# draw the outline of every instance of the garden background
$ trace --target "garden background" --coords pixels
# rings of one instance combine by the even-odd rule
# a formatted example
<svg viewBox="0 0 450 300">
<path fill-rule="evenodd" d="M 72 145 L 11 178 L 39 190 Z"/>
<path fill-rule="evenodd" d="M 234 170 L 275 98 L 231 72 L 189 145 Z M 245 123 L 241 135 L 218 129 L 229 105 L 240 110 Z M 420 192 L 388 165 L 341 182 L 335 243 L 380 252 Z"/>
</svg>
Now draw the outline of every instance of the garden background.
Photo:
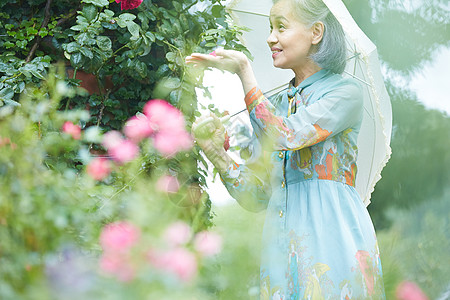
<svg viewBox="0 0 450 300">
<path fill-rule="evenodd" d="M 216 206 L 209 200 L 206 178 L 213 174 L 187 134 L 200 109 L 223 113 L 213 103 L 198 103 L 197 94 L 210 92 L 202 86 L 203 73 L 184 66 L 184 57 L 193 52 L 209 53 L 217 46 L 245 51 L 237 39 L 241 28 L 229 20 L 223 1 L 178 0 L 174 1 L 130 1 L 86 0 L 78 2 L 61 0 L 18 0 L 0 2 L 0 299 L 100 298 L 109 299 L 141 298 L 186 299 L 258 299 L 258 251 L 264 214 L 249 213 L 236 205 Z M 448 250 L 450 246 L 449 202 L 450 192 L 450 119 L 447 113 L 427 108 L 419 102 L 416 93 L 405 84 L 441 51 L 450 46 L 450 9 L 447 1 L 390 1 L 348 0 L 344 2 L 359 25 L 378 47 L 393 108 L 392 156 L 373 194 L 369 210 L 377 229 L 388 298 L 402 297 L 396 291 L 403 281 L 414 282 L 432 299 L 449 299 L 450 270 Z M 159 118 L 152 111 L 164 116 Z"/>
</svg>

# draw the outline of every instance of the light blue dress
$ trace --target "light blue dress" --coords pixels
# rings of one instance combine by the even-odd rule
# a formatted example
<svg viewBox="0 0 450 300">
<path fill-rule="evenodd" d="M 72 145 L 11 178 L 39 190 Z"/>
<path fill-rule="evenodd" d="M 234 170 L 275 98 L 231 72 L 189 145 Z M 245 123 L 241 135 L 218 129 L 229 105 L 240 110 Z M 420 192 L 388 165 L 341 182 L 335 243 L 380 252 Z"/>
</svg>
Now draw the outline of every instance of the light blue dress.
<svg viewBox="0 0 450 300">
<path fill-rule="evenodd" d="M 253 160 L 243 165 L 233 163 L 221 177 L 230 194 L 245 208 L 256 211 L 267 208 L 263 237 L 260 278 L 260 299 L 385 299 L 379 253 L 374 229 L 368 212 L 355 188 L 357 148 L 357 138 L 362 118 L 363 103 L 361 87 L 356 80 L 346 78 L 323 69 L 304 80 L 297 88 L 291 86 L 268 100 L 257 87 L 246 95 L 246 102 L 255 136 L 258 142 L 254 144 Z M 270 147 L 264 146 L 263 140 L 271 140 Z"/>
</svg>

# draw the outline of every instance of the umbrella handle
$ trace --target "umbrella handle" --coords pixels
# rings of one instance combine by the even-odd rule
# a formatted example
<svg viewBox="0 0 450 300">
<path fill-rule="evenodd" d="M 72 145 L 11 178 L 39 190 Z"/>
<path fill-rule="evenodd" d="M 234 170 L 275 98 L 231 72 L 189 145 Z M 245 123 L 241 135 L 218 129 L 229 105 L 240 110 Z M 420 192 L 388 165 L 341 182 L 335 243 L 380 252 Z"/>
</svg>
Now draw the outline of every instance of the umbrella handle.
<svg viewBox="0 0 450 300">
<path fill-rule="evenodd" d="M 206 125 L 210 123 L 214 120 L 212 116 L 205 118 L 205 119 L 198 123 L 195 129 L 195 133 L 196 132 L 201 128 Z M 229 115 L 225 115 L 227 116 L 224 116 L 219 119 L 221 123 L 223 123 L 229 120 L 231 116 Z"/>
</svg>

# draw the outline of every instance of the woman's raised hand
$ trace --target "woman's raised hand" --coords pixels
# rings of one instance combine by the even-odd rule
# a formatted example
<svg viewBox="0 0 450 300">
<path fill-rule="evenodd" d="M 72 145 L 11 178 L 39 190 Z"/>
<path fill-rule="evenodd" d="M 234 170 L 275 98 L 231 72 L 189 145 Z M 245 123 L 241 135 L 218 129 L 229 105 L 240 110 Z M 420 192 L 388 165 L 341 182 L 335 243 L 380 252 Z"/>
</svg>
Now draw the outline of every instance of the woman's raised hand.
<svg viewBox="0 0 450 300">
<path fill-rule="evenodd" d="M 241 52 L 233 50 L 218 49 L 210 54 L 193 53 L 185 59 L 186 64 L 193 64 L 191 65 L 207 68 L 215 68 L 237 74 L 241 74 L 245 69 L 249 67 L 249 63 L 248 59 L 245 54 Z"/>
</svg>

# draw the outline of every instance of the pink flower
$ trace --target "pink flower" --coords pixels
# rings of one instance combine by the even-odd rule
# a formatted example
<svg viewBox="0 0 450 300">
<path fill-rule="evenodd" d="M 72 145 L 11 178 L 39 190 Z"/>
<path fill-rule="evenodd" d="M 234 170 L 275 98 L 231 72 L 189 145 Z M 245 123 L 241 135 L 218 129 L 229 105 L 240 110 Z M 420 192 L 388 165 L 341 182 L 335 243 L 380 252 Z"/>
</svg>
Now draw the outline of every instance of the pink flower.
<svg viewBox="0 0 450 300">
<path fill-rule="evenodd" d="M 221 251 L 222 247 L 222 238 L 217 234 L 212 232 L 204 231 L 203 231 L 198 233 L 195 237 L 194 241 L 194 245 L 195 249 L 203 255 L 206 256 L 211 256 L 217 254 Z"/>
<path fill-rule="evenodd" d="M 153 133 L 153 129 L 151 124 L 145 115 L 140 115 L 138 116 L 134 116 L 127 121 L 125 125 L 123 130 L 126 136 L 130 139 L 136 143 L 138 143 L 143 139 L 150 136 Z"/>
<path fill-rule="evenodd" d="M 184 131 L 160 131 L 154 138 L 154 147 L 163 155 L 167 157 L 173 157 L 178 151 L 189 150 L 193 146 L 193 142 L 192 138 L 188 132 Z"/>
<path fill-rule="evenodd" d="M 399 284 L 396 290 L 396 298 L 399 300 L 428 300 L 428 298 L 420 288 L 413 282 L 407 281 L 403 281 L 403 282 Z"/>
<path fill-rule="evenodd" d="M 168 131 L 177 132 L 185 130 L 185 124 L 184 117 L 180 111 L 164 100 L 159 99 L 155 99 L 147 102 L 144 107 L 143 111 L 151 123 L 157 126 L 157 130 L 162 131 Z"/>
<path fill-rule="evenodd" d="M 100 244 L 105 251 L 110 252 L 127 252 L 130 248 L 136 244 L 140 237 L 140 230 L 132 224 L 125 221 L 120 221 L 122 222 L 117 222 L 106 225 L 103 229 L 100 236 Z"/>
<path fill-rule="evenodd" d="M 190 226 L 182 221 L 178 221 L 170 225 L 166 230 L 164 234 L 164 237 L 170 246 L 180 246 L 186 244 L 190 240 L 192 236 L 192 232 Z"/>
<path fill-rule="evenodd" d="M 67 121 L 63 124 L 62 129 L 62 131 L 72 136 L 73 139 L 79 140 L 81 137 L 81 129 L 78 125 L 74 125 L 72 122 L 68 121 Z"/>
<path fill-rule="evenodd" d="M 121 163 L 125 163 L 130 161 L 134 159 L 138 156 L 139 152 L 139 147 L 131 141 L 129 140 L 123 140 L 120 144 L 108 150 L 108 152 L 116 162 Z"/>
<path fill-rule="evenodd" d="M 188 282 L 192 280 L 196 276 L 197 272 L 197 261 L 194 254 L 183 248 L 176 248 L 164 253 L 160 252 L 150 251 L 149 254 L 149 259 L 152 264 L 157 268 L 173 274 L 177 276 L 181 281 Z"/>
<path fill-rule="evenodd" d="M 102 157 L 98 157 L 100 158 L 94 158 L 88 165 L 86 169 L 87 174 L 93 178 L 95 180 L 102 180 L 108 176 L 110 174 L 111 170 L 111 166 L 110 161 Z"/>
<path fill-rule="evenodd" d="M 176 177 L 168 175 L 163 175 L 165 176 L 160 177 L 156 183 L 156 187 L 159 191 L 169 193 L 176 193 L 179 189 L 179 183 Z"/>
<path fill-rule="evenodd" d="M 208 54 L 211 55 L 215 57 L 217 57 L 217 55 L 215 51 L 213 51 Z"/>
<path fill-rule="evenodd" d="M 116 3 L 121 3 L 121 10 L 126 10 L 133 9 L 139 7 L 143 0 L 116 0 Z"/>
<path fill-rule="evenodd" d="M 108 132 L 103 135 L 103 139 L 102 144 L 108 150 L 116 147 L 122 143 L 124 139 L 121 133 L 113 130 Z"/>
<path fill-rule="evenodd" d="M 100 269 L 106 273 L 116 276 L 118 280 L 125 282 L 131 281 L 135 276 L 135 268 L 132 264 L 129 257 L 119 254 L 111 252 L 112 253 L 104 253 L 100 260 Z"/>
</svg>

